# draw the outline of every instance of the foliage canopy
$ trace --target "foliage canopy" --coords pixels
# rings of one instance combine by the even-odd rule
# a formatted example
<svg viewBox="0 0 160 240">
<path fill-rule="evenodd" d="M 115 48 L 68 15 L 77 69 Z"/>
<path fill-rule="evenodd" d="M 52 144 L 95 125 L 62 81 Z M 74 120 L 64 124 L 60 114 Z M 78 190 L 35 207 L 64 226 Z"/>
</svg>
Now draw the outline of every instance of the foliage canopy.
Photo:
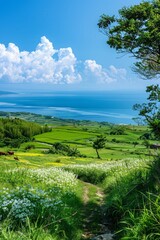
<svg viewBox="0 0 160 240">
<path fill-rule="evenodd" d="M 97 154 L 97 156 L 100 160 L 100 156 L 98 151 L 99 149 L 103 149 L 105 146 L 106 139 L 105 136 L 101 135 L 97 136 L 97 137 L 94 141 L 92 147 L 93 145 L 93 149 L 95 149 Z"/>
<path fill-rule="evenodd" d="M 0 118 L 0 146 L 5 146 L 5 145 L 13 147 L 19 147 L 22 142 L 24 142 L 28 141 L 32 139 L 34 135 L 40 134 L 44 132 L 48 132 L 52 130 L 52 129 L 47 126 L 43 126 L 43 127 L 36 123 L 28 122 L 18 118 L 13 119 L 5 118 Z"/>
<path fill-rule="evenodd" d="M 134 71 L 138 72 L 142 77 L 149 79 L 159 77 L 160 73 L 160 0 L 154 0 L 152 1 L 146 1 L 128 8 L 125 7 L 119 10 L 119 17 L 105 15 L 105 14 L 102 15 L 98 23 L 99 28 L 108 36 L 107 43 L 113 48 L 120 52 L 124 52 L 132 54 L 135 57 L 136 61 L 134 68 Z"/>
<path fill-rule="evenodd" d="M 137 5 L 132 6 L 127 8 L 125 7 L 119 10 L 119 17 L 105 15 L 105 14 L 102 15 L 98 23 L 99 28 L 108 36 L 107 43 L 111 47 L 116 49 L 117 51 L 129 53 L 135 57 L 136 61 L 133 70 L 140 74 L 144 78 L 150 79 L 160 77 L 160 0 L 153 0 L 151 1 L 145 1 Z M 146 91 L 150 94 L 148 98 L 149 102 L 141 105 L 138 104 L 133 107 L 139 111 L 139 115 L 145 118 L 146 121 L 154 135 L 158 139 L 160 139 L 160 108 L 159 104 L 160 100 L 160 89 L 158 85 L 151 85 L 153 86 L 148 86 Z"/>
<path fill-rule="evenodd" d="M 151 131 L 157 140 L 160 140 L 160 87 L 157 85 L 150 85 L 152 86 L 148 86 L 146 92 L 150 93 L 148 98 L 149 102 L 147 103 L 139 104 L 135 104 L 134 106 L 134 110 L 139 110 L 139 115 L 143 117 L 149 126 L 151 130 Z"/>
</svg>

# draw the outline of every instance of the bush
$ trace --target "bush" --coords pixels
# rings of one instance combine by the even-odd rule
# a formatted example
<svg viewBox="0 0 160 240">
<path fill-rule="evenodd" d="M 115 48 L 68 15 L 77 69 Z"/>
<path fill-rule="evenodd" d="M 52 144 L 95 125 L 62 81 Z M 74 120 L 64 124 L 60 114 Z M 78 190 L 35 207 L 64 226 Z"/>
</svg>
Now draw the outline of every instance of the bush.
<svg viewBox="0 0 160 240">
<path fill-rule="evenodd" d="M 146 133 L 145 133 L 138 138 L 141 140 L 153 140 L 154 138 L 152 133 L 148 132 Z"/>
<path fill-rule="evenodd" d="M 112 130 L 110 131 L 110 135 L 124 135 L 125 134 L 125 130 L 124 126 L 116 126 L 112 127 Z"/>
<path fill-rule="evenodd" d="M 54 199 L 51 199 L 46 192 L 36 189 L 29 190 L 24 188 L 20 188 L 20 189 L 13 190 L 9 192 L 8 191 L 0 197 L 0 213 L 2 220 L 9 218 L 12 220 L 12 224 L 16 229 L 16 226 L 25 225 L 28 217 L 32 223 L 38 219 L 40 220 L 38 221 L 45 221 L 48 214 L 53 221 L 53 217 L 55 221 L 57 208 L 61 208 L 60 207 L 62 203 L 59 198 L 60 197 L 54 196 Z M 51 213 L 52 211 L 54 215 L 49 214 Z"/>
<path fill-rule="evenodd" d="M 111 141 L 115 143 L 120 143 L 120 141 L 114 138 L 111 140 Z"/>
<path fill-rule="evenodd" d="M 33 144 L 28 144 L 25 148 L 25 150 L 28 150 L 35 149 L 35 145 Z"/>
<path fill-rule="evenodd" d="M 61 142 L 58 142 L 54 143 L 52 147 L 48 150 L 48 153 L 57 154 L 59 154 L 67 156 L 83 157 L 85 157 L 85 156 L 84 154 L 83 156 L 77 148 L 73 148 L 68 145 L 60 143 Z"/>
</svg>

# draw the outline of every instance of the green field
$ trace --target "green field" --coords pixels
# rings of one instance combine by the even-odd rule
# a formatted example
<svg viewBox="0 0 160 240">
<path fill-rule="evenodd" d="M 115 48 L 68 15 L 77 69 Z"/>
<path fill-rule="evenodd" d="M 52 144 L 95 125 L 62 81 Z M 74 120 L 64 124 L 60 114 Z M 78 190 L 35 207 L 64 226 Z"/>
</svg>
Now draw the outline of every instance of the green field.
<svg viewBox="0 0 160 240">
<path fill-rule="evenodd" d="M 101 127 L 99 132 L 99 127 L 87 127 L 87 131 L 82 129 L 81 127 L 68 127 L 64 126 L 58 127 L 53 128 L 52 132 L 48 133 L 40 134 L 42 135 L 35 136 L 35 140 L 42 143 L 52 144 L 56 142 L 60 142 L 68 144 L 72 146 L 76 146 L 80 152 L 88 157 L 96 158 L 95 151 L 92 147 L 93 142 L 97 135 L 102 134 L 106 136 L 106 142 L 105 149 L 101 150 L 101 154 L 102 158 L 107 160 L 116 159 L 130 158 L 143 157 L 147 157 L 148 153 L 145 146 L 143 145 L 143 141 L 139 139 L 142 134 L 146 129 L 146 127 L 137 127 L 125 126 L 125 135 L 109 135 L 110 127 Z M 136 146 L 134 146 L 134 142 L 138 142 Z"/>
<path fill-rule="evenodd" d="M 152 219 L 146 223 L 154 225 L 156 234 L 159 234 L 156 225 L 156 221 L 159 221 L 159 212 L 156 203 L 160 199 L 155 191 L 153 196 L 147 195 L 149 191 L 145 184 L 151 177 L 151 164 L 159 152 L 146 147 L 144 140 L 139 138 L 148 130 L 146 126 L 117 126 L 110 124 L 86 122 L 77 122 L 46 118 L 42 116 L 29 114 L 22 114 L 23 118 L 29 119 L 35 122 L 40 122 L 44 120 L 52 127 L 52 131 L 34 136 L 32 141 L 22 143 L 19 148 L 4 146 L 0 148 L 0 152 L 14 151 L 14 155 L 0 155 L 0 239 L 14 240 L 67 240 L 79 240 L 90 239 L 99 234 L 104 234 L 108 230 L 108 236 L 113 233 L 121 240 L 126 233 L 130 238 L 136 234 L 141 234 L 136 229 L 132 235 L 127 228 L 129 222 L 128 217 L 133 214 L 132 221 L 142 221 L 142 219 L 136 218 L 131 209 L 139 208 L 142 218 L 148 218 L 149 214 L 142 211 L 147 198 L 150 205 L 145 205 L 147 212 L 153 208 L 154 215 Z M 77 149 L 80 154 L 71 156 L 64 152 L 60 153 L 49 153 L 51 146 L 57 142 L 72 149 Z M 96 150 L 92 148 L 94 140 L 101 134 L 106 137 L 105 148 L 98 150 L 102 159 L 97 159 Z M 113 130 L 117 128 L 124 131 L 120 134 L 113 134 Z M 153 177 L 152 181 L 155 189 L 159 189 Z M 123 229 L 123 233 L 115 232 L 120 229 Z M 153 140 L 149 140 L 150 144 L 155 142 Z M 130 224 L 133 229 L 135 223 Z M 159 239 L 153 237 L 147 239 Z M 144 229 L 143 235 L 147 234 Z M 127 221 L 126 224 L 120 221 Z M 18 118 L 22 115 L 18 113 Z"/>
</svg>

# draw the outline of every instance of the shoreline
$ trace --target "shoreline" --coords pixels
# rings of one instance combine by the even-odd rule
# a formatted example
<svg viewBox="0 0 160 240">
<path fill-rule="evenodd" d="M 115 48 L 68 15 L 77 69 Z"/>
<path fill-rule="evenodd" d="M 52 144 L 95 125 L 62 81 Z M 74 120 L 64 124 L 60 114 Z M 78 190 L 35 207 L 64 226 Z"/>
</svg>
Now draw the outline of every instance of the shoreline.
<svg viewBox="0 0 160 240">
<path fill-rule="evenodd" d="M 112 125 L 129 126 L 139 126 L 135 123 L 136 124 L 119 123 L 115 123 L 106 121 L 98 121 L 86 120 L 88 119 L 83 120 L 67 118 L 61 118 L 54 116 L 47 115 L 35 113 L 22 111 L 23 112 L 9 111 L 1 111 L 0 109 L 0 118 L 6 117 L 9 118 L 15 117 L 21 118 L 28 121 L 35 121 L 39 122 L 38 119 L 41 120 L 40 122 L 42 123 L 42 120 L 44 120 L 44 124 L 46 124 L 46 121 L 50 122 L 56 122 L 67 123 L 76 124 L 76 123 L 81 125 L 84 124 L 91 124 L 108 125 Z M 145 126 L 143 125 L 139 125 L 140 126 Z M 34 118 L 33 119 L 33 120 L 30 119 Z"/>
</svg>

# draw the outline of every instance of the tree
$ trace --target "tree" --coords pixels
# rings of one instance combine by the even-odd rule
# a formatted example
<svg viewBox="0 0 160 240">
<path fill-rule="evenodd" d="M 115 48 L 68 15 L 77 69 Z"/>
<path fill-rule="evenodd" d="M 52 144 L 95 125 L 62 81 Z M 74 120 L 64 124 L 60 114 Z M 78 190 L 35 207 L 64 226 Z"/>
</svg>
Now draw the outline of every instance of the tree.
<svg viewBox="0 0 160 240">
<path fill-rule="evenodd" d="M 150 146 L 150 142 L 148 140 L 144 140 L 143 144 L 148 150 Z"/>
<path fill-rule="evenodd" d="M 144 124 L 144 123 L 141 117 L 133 117 L 132 120 L 139 126 Z"/>
<path fill-rule="evenodd" d="M 10 118 L 12 119 L 6 118 L 0 118 L 0 141 L 3 145 L 3 143 L 6 145 L 10 145 L 14 147 L 19 147 L 20 144 L 27 141 L 32 140 L 34 135 L 40 134 L 47 131 L 50 131 L 50 128 L 43 127 L 36 123 L 30 122 L 25 121 L 18 118 Z"/>
<path fill-rule="evenodd" d="M 98 23 L 99 28 L 108 36 L 107 43 L 110 47 L 114 48 L 118 51 L 124 53 L 129 53 L 135 57 L 136 61 L 134 65 L 134 71 L 138 72 L 142 76 L 145 78 L 152 78 L 159 77 L 160 73 L 160 0 L 149 1 L 143 2 L 137 5 L 132 6 L 128 8 L 125 7 L 119 10 L 119 17 L 117 18 L 114 16 L 110 16 L 103 14 L 100 19 Z"/>
<path fill-rule="evenodd" d="M 107 43 L 111 46 L 109 47 L 115 48 L 118 52 L 131 54 L 136 60 L 133 69 L 136 72 L 143 78 L 148 79 L 156 78 L 160 77 L 160 0 L 154 0 L 150 1 L 146 1 L 128 8 L 125 7 L 119 10 L 119 17 L 105 15 L 105 14 L 102 15 L 98 23 L 99 28 L 108 36 Z M 149 101 L 147 103 L 140 105 L 135 105 L 133 109 L 139 110 L 139 115 L 145 118 L 146 121 L 149 126 L 157 139 L 160 139 L 160 109 L 159 105 L 160 101 L 160 88 L 156 85 L 148 86 L 146 91 L 150 94 L 148 98 Z"/>
<path fill-rule="evenodd" d="M 99 149 L 103 149 L 105 146 L 106 138 L 102 135 L 101 135 L 97 136 L 97 137 L 94 141 L 92 146 L 96 151 L 98 159 L 102 159 L 101 158 L 98 151 Z"/>
<path fill-rule="evenodd" d="M 139 111 L 139 115 L 146 121 L 149 126 L 151 130 L 151 132 L 155 137 L 158 140 L 160 140 L 160 87 L 157 85 L 150 85 L 152 86 L 148 86 L 146 91 L 149 93 L 149 97 L 148 98 L 149 102 L 147 103 L 139 104 L 135 104 L 133 107 L 134 110 L 138 110 Z"/>
<path fill-rule="evenodd" d="M 147 103 L 140 104 L 136 104 L 133 106 L 134 110 L 138 110 L 139 111 L 139 115 L 142 116 L 149 126 L 151 130 L 151 132 L 155 137 L 158 140 L 160 140 L 160 87 L 157 85 L 152 85 L 147 87 L 147 92 L 149 93 L 149 97 L 148 98 L 149 102 Z"/>
</svg>

